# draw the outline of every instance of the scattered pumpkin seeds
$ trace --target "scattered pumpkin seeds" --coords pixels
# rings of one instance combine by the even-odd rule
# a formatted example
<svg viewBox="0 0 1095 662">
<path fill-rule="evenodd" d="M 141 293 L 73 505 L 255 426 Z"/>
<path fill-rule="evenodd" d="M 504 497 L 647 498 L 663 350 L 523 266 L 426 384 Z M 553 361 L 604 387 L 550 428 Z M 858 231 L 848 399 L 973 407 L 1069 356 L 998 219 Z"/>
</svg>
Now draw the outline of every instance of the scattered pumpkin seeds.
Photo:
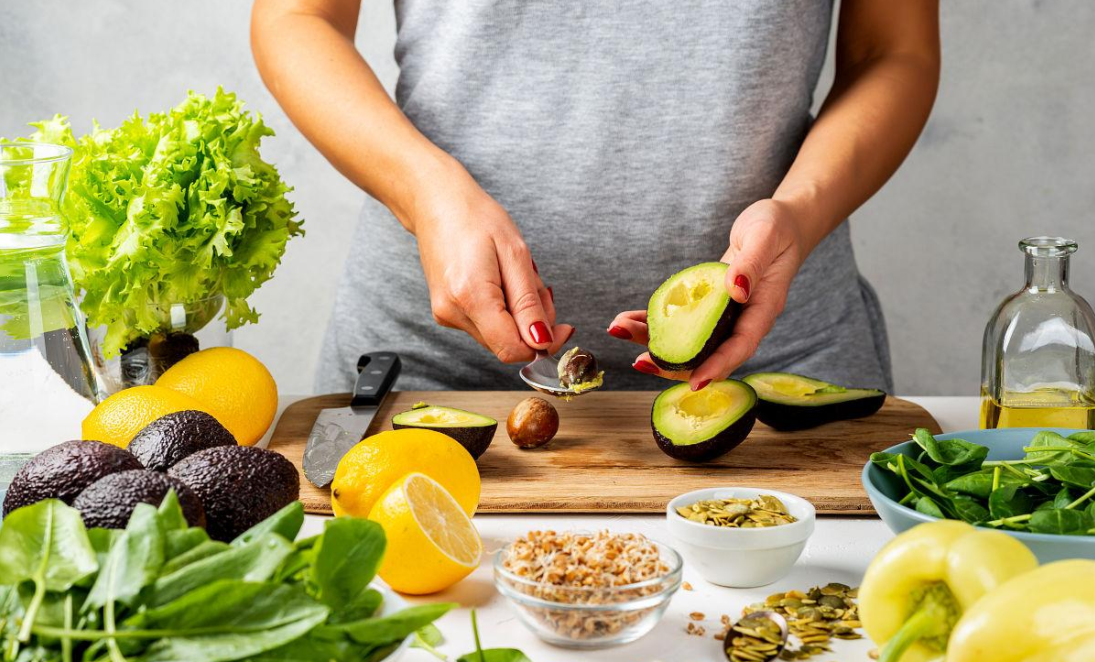
<svg viewBox="0 0 1095 662">
<path fill-rule="evenodd" d="M 795 590 L 771 595 L 764 602 L 747 606 L 743 611 L 745 618 L 738 622 L 739 627 L 750 614 L 766 611 L 774 612 L 784 617 L 788 624 L 790 637 L 798 640 L 799 646 L 795 648 L 788 644 L 779 655 L 779 659 L 785 661 L 804 660 L 830 651 L 832 639 L 860 639 L 863 635 L 857 631 L 861 628 L 856 601 L 858 590 L 839 583 L 831 583 L 824 586 L 812 588 L 805 592 Z M 733 653 L 729 642 L 726 646 L 728 659 L 734 662 L 760 662 L 769 658 L 747 657 L 732 657 Z M 736 627 L 731 628 L 725 622 L 723 635 L 728 641 L 743 633 Z M 754 655 L 763 653 L 764 649 L 753 649 L 748 653 Z M 770 619 L 762 619 L 770 623 Z"/>
<path fill-rule="evenodd" d="M 785 644 L 781 626 L 768 616 L 771 612 L 762 610 L 748 613 L 723 635 L 725 655 L 730 662 L 770 662 L 778 657 Z"/>
<path fill-rule="evenodd" d="M 680 516 L 697 523 L 721 527 L 744 528 L 755 528 L 776 526 L 796 522 L 796 518 L 789 513 L 785 505 L 775 496 L 762 494 L 753 499 L 739 499 L 733 498 L 699 501 L 688 506 L 679 507 L 677 511 Z"/>
</svg>

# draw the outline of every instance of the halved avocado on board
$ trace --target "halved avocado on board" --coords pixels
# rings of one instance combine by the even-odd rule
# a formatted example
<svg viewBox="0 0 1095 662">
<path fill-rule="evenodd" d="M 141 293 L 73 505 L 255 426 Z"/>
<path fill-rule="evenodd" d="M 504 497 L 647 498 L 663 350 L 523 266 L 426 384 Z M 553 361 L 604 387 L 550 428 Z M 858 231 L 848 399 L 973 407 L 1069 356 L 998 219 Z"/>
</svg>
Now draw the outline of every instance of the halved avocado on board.
<svg viewBox="0 0 1095 662">
<path fill-rule="evenodd" d="M 712 460 L 732 450 L 748 436 L 754 425 L 757 395 L 748 384 L 735 380 L 725 380 L 712 383 L 699 391 L 693 392 L 687 382 L 670 387 L 657 396 L 652 407 L 651 421 L 654 437 L 662 451 L 673 458 L 697 462 Z"/>
<path fill-rule="evenodd" d="M 699 366 L 730 335 L 740 304 L 731 299 L 724 282 L 728 265 L 720 262 L 708 262 L 687 268 L 669 277 L 651 296 L 648 307 L 649 352 L 654 362 L 664 370 L 690 370 Z"/>
<path fill-rule="evenodd" d="M 744 381 L 753 387 L 759 398 L 757 417 L 764 423 L 777 430 L 790 431 L 812 428 L 829 422 L 870 416 L 881 408 L 886 398 L 885 392 L 875 389 L 849 388 L 791 373 L 770 372 L 752 374 L 744 377 Z"/>
<path fill-rule="evenodd" d="M 489 417 L 459 409 L 432 405 L 425 403 L 417 403 L 409 410 L 395 415 L 392 420 L 393 429 L 416 428 L 431 429 L 449 436 L 457 441 L 471 454 L 474 459 L 478 459 L 488 448 L 494 436 L 497 426 L 497 421 Z"/>
</svg>

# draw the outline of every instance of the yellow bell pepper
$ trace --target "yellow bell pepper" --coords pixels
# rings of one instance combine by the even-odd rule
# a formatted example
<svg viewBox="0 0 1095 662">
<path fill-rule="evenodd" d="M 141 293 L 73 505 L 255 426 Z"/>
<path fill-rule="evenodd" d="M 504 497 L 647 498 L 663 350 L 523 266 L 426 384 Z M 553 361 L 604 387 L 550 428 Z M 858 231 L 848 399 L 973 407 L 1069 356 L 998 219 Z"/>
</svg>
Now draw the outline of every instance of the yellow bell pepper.
<svg viewBox="0 0 1095 662">
<path fill-rule="evenodd" d="M 948 519 L 919 525 L 899 535 L 882 549 L 869 566 L 859 591 L 860 618 L 865 631 L 874 642 L 882 646 L 880 662 L 925 662 L 942 658 L 952 629 L 961 615 L 985 595 L 1011 578 L 1034 569 L 1037 565 L 1037 559 L 1021 542 L 1001 532 L 976 528 L 963 522 Z"/>
<path fill-rule="evenodd" d="M 954 629 L 949 641 L 946 662 L 1090 662 L 1095 660 L 1095 560 L 1071 560 L 1051 563 L 1012 579 L 990 593 L 963 614 Z"/>
</svg>

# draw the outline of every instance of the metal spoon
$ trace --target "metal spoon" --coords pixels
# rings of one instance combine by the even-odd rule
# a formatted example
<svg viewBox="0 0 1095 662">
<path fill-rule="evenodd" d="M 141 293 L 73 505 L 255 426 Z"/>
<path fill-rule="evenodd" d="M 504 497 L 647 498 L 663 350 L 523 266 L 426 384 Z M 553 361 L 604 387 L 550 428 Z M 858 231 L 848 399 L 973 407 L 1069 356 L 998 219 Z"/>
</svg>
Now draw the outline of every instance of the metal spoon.
<svg viewBox="0 0 1095 662">
<path fill-rule="evenodd" d="M 600 387 L 587 389 L 579 392 L 569 388 L 562 387 L 559 382 L 558 365 L 558 359 L 545 351 L 537 349 L 534 361 L 520 369 L 520 376 L 523 381 L 536 391 L 557 397 L 568 398 L 578 396 L 596 390 Z"/>
<path fill-rule="evenodd" d="M 764 655 L 765 662 L 776 660 L 786 647 L 789 633 L 788 623 L 782 615 L 770 610 L 761 610 L 749 614 L 738 620 L 726 634 L 724 642 L 724 654 L 729 662 L 740 662 L 744 660 L 755 660 L 755 657 L 735 657 L 733 653 L 736 649 L 733 644 L 734 637 L 748 637 L 752 639 L 758 639 L 768 644 L 773 644 L 777 647 L 772 650 L 751 650 L 750 653 Z M 766 626 L 768 621 L 779 629 L 779 642 L 765 637 L 755 637 L 734 631 L 733 627 L 740 626 L 747 629 L 758 631 L 758 626 Z M 742 650 L 749 650 L 748 646 L 743 646 Z"/>
</svg>

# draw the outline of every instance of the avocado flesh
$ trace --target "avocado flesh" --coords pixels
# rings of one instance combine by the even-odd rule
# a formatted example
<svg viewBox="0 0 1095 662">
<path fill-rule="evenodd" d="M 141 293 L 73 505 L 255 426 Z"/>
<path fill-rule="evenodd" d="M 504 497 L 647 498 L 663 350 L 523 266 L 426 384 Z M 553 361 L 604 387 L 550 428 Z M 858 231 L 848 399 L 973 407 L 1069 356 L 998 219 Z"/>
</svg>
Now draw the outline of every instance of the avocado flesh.
<svg viewBox="0 0 1095 662">
<path fill-rule="evenodd" d="M 690 370 L 699 366 L 728 337 L 740 306 L 730 298 L 724 282 L 728 265 L 720 262 L 711 262 L 697 265 L 678 272 L 666 280 L 651 297 L 648 306 L 649 352 L 656 365 L 665 370 Z"/>
<path fill-rule="evenodd" d="M 688 461 L 708 461 L 729 452 L 746 438 L 754 425 L 757 398 L 751 386 L 736 380 L 722 380 L 693 393 L 688 383 L 678 384 L 662 392 L 655 400 L 651 415 L 652 430 L 659 447 L 669 456 Z"/>
<path fill-rule="evenodd" d="M 409 428 L 430 429 L 445 434 L 458 442 L 471 454 L 474 459 L 478 459 L 487 449 L 493 440 L 497 427 L 497 421 L 489 417 L 459 409 L 418 403 L 415 408 L 395 415 L 392 420 L 393 428 L 398 430 Z"/>
<path fill-rule="evenodd" d="M 807 429 L 831 422 L 871 416 L 881 408 L 886 398 L 885 392 L 875 389 L 848 388 L 792 373 L 756 373 L 743 379 L 756 390 L 759 400 L 757 416 L 763 423 L 777 430 L 789 431 Z"/>
</svg>

